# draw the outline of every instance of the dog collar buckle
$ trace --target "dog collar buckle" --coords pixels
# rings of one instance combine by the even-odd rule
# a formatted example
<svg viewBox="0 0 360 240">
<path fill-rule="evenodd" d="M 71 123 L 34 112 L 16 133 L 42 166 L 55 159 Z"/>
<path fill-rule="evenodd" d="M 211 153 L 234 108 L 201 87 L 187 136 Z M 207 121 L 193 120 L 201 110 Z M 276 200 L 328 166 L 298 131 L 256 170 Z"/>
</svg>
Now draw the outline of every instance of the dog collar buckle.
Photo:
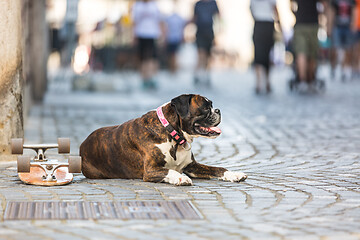
<svg viewBox="0 0 360 240">
<path fill-rule="evenodd" d="M 156 109 L 157 115 L 161 123 L 166 129 L 170 134 L 175 141 L 177 143 L 180 145 L 187 143 L 183 135 L 176 131 L 167 120 L 164 115 L 162 110 L 162 106 L 161 106 Z M 190 148 L 188 147 L 186 148 L 190 149 L 192 147 L 190 145 Z M 186 150 L 185 146 L 184 144 L 184 147 Z"/>
</svg>

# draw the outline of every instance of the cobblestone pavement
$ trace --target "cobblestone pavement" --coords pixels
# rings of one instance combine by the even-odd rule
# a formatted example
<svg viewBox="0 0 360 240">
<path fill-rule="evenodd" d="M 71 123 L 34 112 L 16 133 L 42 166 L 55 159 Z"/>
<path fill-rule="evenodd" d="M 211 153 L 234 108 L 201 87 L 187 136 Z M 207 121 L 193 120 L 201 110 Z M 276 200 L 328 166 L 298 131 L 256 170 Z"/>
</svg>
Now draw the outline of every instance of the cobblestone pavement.
<svg viewBox="0 0 360 240">
<path fill-rule="evenodd" d="M 202 163 L 221 166 L 246 172 L 249 177 L 246 182 L 232 183 L 210 180 L 193 180 L 194 186 L 177 187 L 161 183 L 146 183 L 139 180 L 89 180 L 78 174 L 72 184 L 60 187 L 40 187 L 21 184 L 17 177 L 15 163 L 2 163 L 0 173 L 0 214 L 4 211 L 7 200 L 39 201 L 44 200 L 83 200 L 87 201 L 132 200 L 172 200 L 181 199 L 190 200 L 204 216 L 204 220 L 165 220 L 31 221 L 4 221 L 0 215 L 0 239 L 199 239 L 342 239 L 360 239 L 360 93 L 360 81 L 342 83 L 334 81 L 327 81 L 327 90 L 324 94 L 312 95 L 301 95 L 287 92 L 286 81 L 290 73 L 288 69 L 278 69 L 273 71 L 274 92 L 269 96 L 257 96 L 253 94 L 253 74 L 233 71 L 217 71 L 213 73 L 214 86 L 211 90 L 192 87 L 190 75 L 169 76 L 165 73 L 160 74 L 160 87 L 158 91 L 147 93 L 136 89 L 131 92 L 101 93 L 71 92 L 66 82 L 53 82 L 43 105 L 33 107 L 27 120 L 25 137 L 27 142 L 55 142 L 57 137 L 72 137 L 72 154 L 77 154 L 79 145 L 91 131 L 99 127 L 118 124 L 156 107 L 181 93 L 200 93 L 213 100 L 215 106 L 222 110 L 223 120 L 221 126 L 224 134 L 215 140 L 196 139 L 192 147 L 197 160 Z M 118 79 L 126 78 L 133 89 L 140 84 L 135 74 L 119 74 Z"/>
</svg>

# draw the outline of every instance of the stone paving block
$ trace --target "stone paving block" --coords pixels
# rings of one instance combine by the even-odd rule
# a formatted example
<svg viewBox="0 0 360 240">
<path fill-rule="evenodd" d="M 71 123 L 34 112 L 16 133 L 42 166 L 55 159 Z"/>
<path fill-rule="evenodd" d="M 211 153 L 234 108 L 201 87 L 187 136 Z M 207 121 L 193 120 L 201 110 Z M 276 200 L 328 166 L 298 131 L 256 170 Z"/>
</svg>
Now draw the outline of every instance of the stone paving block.
<svg viewBox="0 0 360 240">
<path fill-rule="evenodd" d="M 161 196 L 157 195 L 138 195 L 138 197 L 136 198 L 143 200 L 162 200 L 165 199 Z"/>
<path fill-rule="evenodd" d="M 137 198 L 136 195 L 116 195 L 112 198 L 115 200 L 135 200 Z"/>
<path fill-rule="evenodd" d="M 50 228 L 53 229 L 57 232 L 61 232 L 70 236 L 69 239 L 75 238 L 76 239 L 117 239 L 117 237 L 112 234 L 107 233 L 102 229 L 100 232 L 99 229 L 94 228 L 95 224 L 91 229 L 87 227 L 75 228 L 65 228 L 65 229 L 60 225 L 58 226 L 54 226 Z M 60 240 L 60 237 L 56 238 Z"/>
<path fill-rule="evenodd" d="M 76 198 L 69 199 L 65 197 L 64 196 L 63 200 L 74 200 L 79 199 L 77 200 L 93 201 L 111 201 L 112 199 L 106 196 L 100 195 L 88 195 L 88 196 Z"/>
<path fill-rule="evenodd" d="M 81 200 L 84 198 L 80 195 L 62 195 L 58 196 L 59 201 L 60 200 L 73 201 L 77 200 Z"/>
</svg>

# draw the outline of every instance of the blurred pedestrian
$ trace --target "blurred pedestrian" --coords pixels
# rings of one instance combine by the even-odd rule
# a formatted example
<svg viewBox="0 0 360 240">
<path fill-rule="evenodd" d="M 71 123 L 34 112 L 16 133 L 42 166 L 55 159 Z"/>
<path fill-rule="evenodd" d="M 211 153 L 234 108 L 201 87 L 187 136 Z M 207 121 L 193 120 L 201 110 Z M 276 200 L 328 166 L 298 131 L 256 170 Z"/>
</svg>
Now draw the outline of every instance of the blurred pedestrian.
<svg viewBox="0 0 360 240">
<path fill-rule="evenodd" d="M 255 91 L 258 95 L 261 91 L 262 79 L 265 79 L 266 93 L 271 93 L 271 88 L 269 76 L 270 64 L 270 52 L 274 44 L 274 22 L 276 18 L 277 22 L 279 20 L 278 13 L 276 5 L 276 0 L 251 0 L 250 7 L 251 12 L 255 21 L 254 26 L 253 36 L 254 50 L 254 64 L 256 76 L 256 84 Z"/>
<path fill-rule="evenodd" d="M 202 83 L 206 83 L 209 87 L 211 84 L 210 75 L 208 70 L 214 38 L 213 24 L 213 20 L 216 15 L 220 16 L 220 13 L 217 4 L 215 0 L 201 0 L 196 3 L 194 9 L 194 16 L 193 20 L 197 28 L 196 35 L 196 44 L 198 52 L 198 60 L 196 68 L 195 73 L 194 81 L 195 85 Z"/>
<path fill-rule="evenodd" d="M 296 23 L 294 27 L 293 48 L 295 56 L 297 78 L 300 82 L 298 86 L 299 91 L 304 92 L 311 90 L 314 86 L 316 78 L 317 61 L 319 49 L 318 37 L 317 37 L 319 25 L 318 20 L 318 14 L 317 3 L 323 1 L 319 0 L 291 0 L 296 19 Z"/>
<path fill-rule="evenodd" d="M 168 57 L 168 62 L 170 71 L 174 73 L 177 69 L 176 54 L 184 38 L 184 28 L 186 24 L 186 23 L 185 19 L 180 16 L 179 14 L 174 11 L 173 13 L 166 18 L 166 45 Z"/>
<path fill-rule="evenodd" d="M 354 0 L 331 0 L 329 19 L 329 33 L 328 33 L 332 40 L 331 57 L 331 74 L 333 79 L 335 76 L 335 71 L 337 64 L 340 59 L 341 73 L 341 78 L 343 81 L 351 77 L 352 59 L 352 48 L 354 41 L 354 35 L 352 31 L 351 26 L 354 20 L 353 19 L 355 16 L 354 12 L 356 9 Z M 343 53 L 341 58 L 340 53 Z"/>
<path fill-rule="evenodd" d="M 354 78 L 360 79 L 360 0 L 356 0 L 356 8 L 353 26 L 353 29 L 355 33 L 355 38 L 354 49 L 353 53 L 354 53 L 353 67 L 354 73 Z"/>
<path fill-rule="evenodd" d="M 156 89 L 156 82 L 154 77 L 157 72 L 158 67 L 157 56 L 157 42 L 163 35 L 164 28 L 162 14 L 161 14 L 156 2 L 152 0 L 141 0 L 134 3 L 132 11 L 132 15 L 134 26 L 134 30 L 135 40 L 137 44 L 140 62 L 140 68 L 141 76 L 143 80 L 143 89 Z"/>
<path fill-rule="evenodd" d="M 67 0 L 66 3 L 66 11 L 64 19 L 64 23 L 63 26 L 60 31 L 60 38 L 63 45 L 63 47 L 61 53 L 61 64 L 63 67 L 67 67 L 71 65 L 72 59 L 74 55 L 75 49 L 77 45 L 77 35 L 76 24 L 78 16 L 78 0 Z"/>
</svg>

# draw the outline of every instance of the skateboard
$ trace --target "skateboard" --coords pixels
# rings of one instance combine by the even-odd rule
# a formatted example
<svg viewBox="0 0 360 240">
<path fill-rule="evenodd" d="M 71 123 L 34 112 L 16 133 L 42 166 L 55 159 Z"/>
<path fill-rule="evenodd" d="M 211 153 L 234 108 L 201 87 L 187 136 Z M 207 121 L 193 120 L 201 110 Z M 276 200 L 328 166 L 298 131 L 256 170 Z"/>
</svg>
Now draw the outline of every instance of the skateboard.
<svg viewBox="0 0 360 240">
<path fill-rule="evenodd" d="M 69 184 L 73 179 L 73 173 L 81 173 L 81 156 L 69 156 L 67 162 L 56 159 L 49 159 L 45 154 L 46 150 L 53 148 L 57 148 L 59 154 L 70 154 L 70 138 L 58 138 L 58 144 L 24 144 L 23 138 L 18 138 L 16 139 L 12 139 L 11 146 L 12 154 L 22 154 L 17 157 L 17 169 L 18 175 L 21 181 L 27 184 L 46 186 L 55 186 Z M 33 149 L 36 153 L 35 157 L 21 155 L 23 154 L 23 149 Z"/>
</svg>

